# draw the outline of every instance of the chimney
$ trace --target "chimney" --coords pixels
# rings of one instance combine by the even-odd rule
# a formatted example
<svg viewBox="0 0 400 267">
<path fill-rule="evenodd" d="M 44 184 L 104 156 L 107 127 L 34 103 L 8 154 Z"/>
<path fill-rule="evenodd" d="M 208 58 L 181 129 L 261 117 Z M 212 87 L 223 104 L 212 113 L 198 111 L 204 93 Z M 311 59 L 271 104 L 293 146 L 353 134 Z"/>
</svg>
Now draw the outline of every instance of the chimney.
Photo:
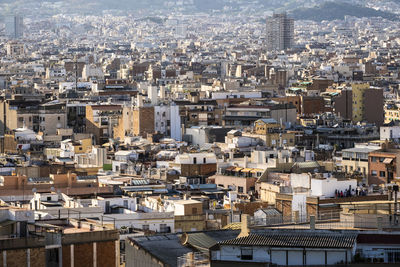
<svg viewBox="0 0 400 267">
<path fill-rule="evenodd" d="M 315 215 L 310 215 L 310 230 L 315 230 Z"/>
<path fill-rule="evenodd" d="M 299 221 L 299 211 L 294 211 L 293 213 L 295 222 L 298 223 Z"/>
<path fill-rule="evenodd" d="M 377 217 L 377 230 L 379 231 L 383 231 L 383 218 L 381 217 Z"/>
<path fill-rule="evenodd" d="M 157 87 L 150 85 L 148 88 L 148 93 L 147 93 L 152 105 L 157 105 Z"/>
<path fill-rule="evenodd" d="M 381 148 L 383 151 L 387 151 L 387 150 L 389 147 L 389 142 L 387 138 L 384 142 L 384 143 L 381 144 Z"/>
<path fill-rule="evenodd" d="M 139 93 L 137 96 L 137 104 L 136 102 L 138 108 L 143 107 L 143 96 Z"/>
<path fill-rule="evenodd" d="M 160 99 L 163 100 L 165 99 L 165 86 L 160 86 L 160 90 L 159 95 L 160 95 Z"/>
<path fill-rule="evenodd" d="M 241 217 L 241 231 L 238 237 L 238 238 L 243 237 L 245 237 L 249 235 L 250 234 L 249 223 L 249 215 L 247 214 L 242 214 Z"/>
<path fill-rule="evenodd" d="M 68 171 L 67 176 L 68 187 L 71 187 L 72 185 L 72 178 L 71 173 L 72 172 Z"/>
<path fill-rule="evenodd" d="M 244 158 L 244 168 L 247 168 L 248 162 L 248 158 L 246 155 Z"/>
</svg>

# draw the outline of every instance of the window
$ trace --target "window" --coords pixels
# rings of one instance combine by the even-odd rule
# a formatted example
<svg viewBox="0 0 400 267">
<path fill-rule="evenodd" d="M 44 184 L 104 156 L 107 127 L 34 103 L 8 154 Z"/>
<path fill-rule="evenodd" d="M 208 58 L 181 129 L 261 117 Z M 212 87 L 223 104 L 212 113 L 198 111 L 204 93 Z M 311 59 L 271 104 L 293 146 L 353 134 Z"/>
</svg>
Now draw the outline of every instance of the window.
<svg viewBox="0 0 400 267">
<path fill-rule="evenodd" d="M 386 175 L 385 171 L 380 171 L 379 174 L 380 177 L 385 177 Z"/>
<path fill-rule="evenodd" d="M 149 226 L 147 223 L 146 225 L 142 225 L 142 230 L 147 231 L 149 230 Z"/>
<path fill-rule="evenodd" d="M 203 164 L 206 164 L 206 158 L 203 158 Z"/>
<path fill-rule="evenodd" d="M 193 215 L 197 214 L 197 208 L 192 208 L 192 213 Z"/>
<path fill-rule="evenodd" d="M 381 156 L 379 159 L 379 162 L 383 162 L 384 160 L 383 156 L 382 158 Z"/>
<path fill-rule="evenodd" d="M 371 172 L 372 177 L 373 176 L 377 176 L 377 171 L 373 170 Z"/>
<path fill-rule="evenodd" d="M 251 248 L 241 248 L 241 259 L 244 260 L 253 260 L 253 249 Z"/>
<path fill-rule="evenodd" d="M 400 251 L 393 250 L 389 252 L 387 252 L 388 261 L 389 263 L 400 262 Z"/>
<path fill-rule="evenodd" d="M 195 156 L 193 159 L 193 164 L 197 164 L 197 158 Z"/>
<path fill-rule="evenodd" d="M 169 226 L 168 228 L 166 224 L 160 224 L 160 232 L 163 233 L 168 233 L 169 231 Z"/>
<path fill-rule="evenodd" d="M 377 158 L 375 157 L 371 157 L 371 161 L 374 162 L 378 161 L 377 160 Z"/>
<path fill-rule="evenodd" d="M 57 117 L 58 121 L 60 121 L 60 116 Z"/>
<path fill-rule="evenodd" d="M 241 193 L 243 193 L 243 187 L 239 186 L 238 188 L 238 192 Z"/>
</svg>

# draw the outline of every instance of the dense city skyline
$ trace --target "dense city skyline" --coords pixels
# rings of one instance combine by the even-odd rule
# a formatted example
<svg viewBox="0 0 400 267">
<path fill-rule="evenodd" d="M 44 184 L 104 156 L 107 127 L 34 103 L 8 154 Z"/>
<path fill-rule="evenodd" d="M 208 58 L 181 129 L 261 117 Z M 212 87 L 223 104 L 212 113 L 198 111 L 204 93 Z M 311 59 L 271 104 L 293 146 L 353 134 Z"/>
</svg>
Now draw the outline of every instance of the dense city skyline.
<svg viewBox="0 0 400 267">
<path fill-rule="evenodd" d="M 373 265 L 398 266 L 400 262 L 400 235 L 398 195 L 400 180 L 400 1 L 376 0 L 338 1 L 293 0 L 289 1 L 269 0 L 135 0 L 131 1 L 91 0 L 84 1 L 0 0 L 0 266 L 120 267 L 169 266 L 185 267 L 264 266 L 358 266 Z"/>
</svg>

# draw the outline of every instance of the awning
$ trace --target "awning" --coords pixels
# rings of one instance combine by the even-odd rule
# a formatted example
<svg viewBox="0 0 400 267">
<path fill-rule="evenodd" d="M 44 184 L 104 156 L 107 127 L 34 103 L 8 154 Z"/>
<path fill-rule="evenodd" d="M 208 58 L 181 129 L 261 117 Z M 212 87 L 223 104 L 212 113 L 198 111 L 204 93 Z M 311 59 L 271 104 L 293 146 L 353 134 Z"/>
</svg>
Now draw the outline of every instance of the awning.
<svg viewBox="0 0 400 267">
<path fill-rule="evenodd" d="M 252 169 L 251 172 L 252 173 L 264 172 L 264 170 L 260 169 Z"/>
<path fill-rule="evenodd" d="M 242 170 L 244 168 L 236 167 L 237 168 L 233 169 L 234 172 L 238 172 Z"/>
<path fill-rule="evenodd" d="M 385 158 L 383 162 L 384 164 L 388 164 L 392 163 L 393 159 L 394 158 Z"/>
<path fill-rule="evenodd" d="M 225 169 L 227 171 L 231 171 L 235 169 L 236 167 L 235 166 L 231 166 Z"/>
<path fill-rule="evenodd" d="M 245 168 L 241 170 L 241 172 L 246 173 L 250 172 L 252 169 L 248 168 Z"/>
<path fill-rule="evenodd" d="M 15 224 L 18 222 L 16 221 L 11 220 L 8 220 L 4 221 L 0 223 L 0 227 L 5 227 L 10 225 Z"/>
</svg>

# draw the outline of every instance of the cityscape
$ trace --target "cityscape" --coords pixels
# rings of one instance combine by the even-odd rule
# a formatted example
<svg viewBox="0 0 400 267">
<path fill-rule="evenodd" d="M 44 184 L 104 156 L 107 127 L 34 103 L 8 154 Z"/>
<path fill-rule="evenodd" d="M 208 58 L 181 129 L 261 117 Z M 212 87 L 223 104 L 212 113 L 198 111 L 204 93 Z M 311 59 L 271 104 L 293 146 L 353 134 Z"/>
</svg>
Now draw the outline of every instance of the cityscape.
<svg viewBox="0 0 400 267">
<path fill-rule="evenodd" d="M 0 267 L 190 267 L 369 266 L 373 265 L 400 266 L 400 208 L 398 204 L 400 180 L 400 0 L 317 1 L 313 0 L 86 0 L 0 0 Z"/>
</svg>

